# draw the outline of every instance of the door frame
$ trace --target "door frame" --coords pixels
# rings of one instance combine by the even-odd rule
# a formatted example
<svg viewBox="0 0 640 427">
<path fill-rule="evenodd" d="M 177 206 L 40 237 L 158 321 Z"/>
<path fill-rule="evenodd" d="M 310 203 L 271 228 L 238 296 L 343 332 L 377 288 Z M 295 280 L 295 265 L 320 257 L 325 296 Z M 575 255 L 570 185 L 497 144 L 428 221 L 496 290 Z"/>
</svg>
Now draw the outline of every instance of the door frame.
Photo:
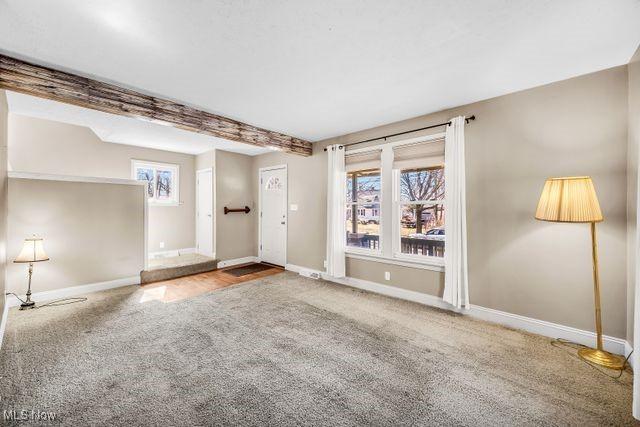
<svg viewBox="0 0 640 427">
<path fill-rule="evenodd" d="M 202 255 L 210 256 L 215 258 L 216 250 L 216 239 L 217 235 L 215 231 L 216 218 L 215 209 L 216 205 L 215 198 L 216 189 L 215 188 L 215 175 L 212 167 L 199 169 L 195 173 L 195 189 L 196 187 L 195 196 L 195 214 L 196 252 L 199 253 L 199 233 L 198 214 L 199 202 L 198 189 L 199 183 L 198 185 L 199 174 L 207 172 L 211 172 L 211 178 L 212 194 L 211 201 L 212 223 L 212 253 L 204 254 Z"/>
<path fill-rule="evenodd" d="M 259 224 L 258 233 L 259 233 L 258 240 L 258 257 L 260 263 L 262 260 L 262 197 L 262 181 L 261 183 L 262 173 L 266 171 L 283 169 L 285 173 L 285 183 L 286 189 L 284 201 L 285 207 L 285 265 L 282 267 L 286 267 L 288 260 L 288 228 L 289 224 L 288 215 L 288 168 L 287 164 L 281 164 L 267 167 L 259 168 L 257 180 L 258 188 L 258 220 Z"/>
</svg>

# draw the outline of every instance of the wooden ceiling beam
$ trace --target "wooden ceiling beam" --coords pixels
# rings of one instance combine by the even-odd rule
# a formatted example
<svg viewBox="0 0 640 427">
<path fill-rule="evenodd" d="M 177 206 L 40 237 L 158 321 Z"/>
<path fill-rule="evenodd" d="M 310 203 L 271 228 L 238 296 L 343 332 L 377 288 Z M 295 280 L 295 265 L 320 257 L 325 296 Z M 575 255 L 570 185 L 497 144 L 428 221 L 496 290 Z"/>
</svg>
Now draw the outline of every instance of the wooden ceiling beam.
<svg viewBox="0 0 640 427">
<path fill-rule="evenodd" d="M 190 131 L 261 147 L 267 147 L 294 154 L 308 156 L 312 155 L 312 144 L 308 141 L 257 127 L 168 100 L 144 94 L 139 92 L 85 77 L 30 63 L 0 54 L 0 88 L 75 105 L 104 112 L 150 121 Z"/>
</svg>

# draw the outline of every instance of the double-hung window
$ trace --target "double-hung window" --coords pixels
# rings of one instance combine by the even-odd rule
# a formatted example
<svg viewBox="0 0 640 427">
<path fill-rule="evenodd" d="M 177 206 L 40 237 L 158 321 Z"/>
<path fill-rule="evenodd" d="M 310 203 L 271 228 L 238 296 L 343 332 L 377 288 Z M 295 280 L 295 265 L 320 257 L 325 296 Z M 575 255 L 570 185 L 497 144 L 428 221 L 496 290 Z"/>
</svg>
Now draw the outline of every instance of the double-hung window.
<svg viewBox="0 0 640 427">
<path fill-rule="evenodd" d="M 150 205 L 175 206 L 179 204 L 179 165 L 136 160 L 132 160 L 132 179 L 147 182 L 147 196 Z"/>
<path fill-rule="evenodd" d="M 408 141 L 394 142 L 367 149 L 347 150 L 345 159 L 346 169 L 346 237 L 347 252 L 355 256 L 369 256 L 391 262 L 429 264 L 441 269 L 445 248 L 445 226 L 444 134 L 438 134 Z"/>
<path fill-rule="evenodd" d="M 346 173 L 346 197 L 345 222 L 347 247 L 355 251 L 374 253 L 379 252 L 381 245 L 380 239 L 381 221 L 381 207 L 382 199 L 381 184 L 380 149 L 363 153 L 347 154 L 345 159 Z"/>
<path fill-rule="evenodd" d="M 415 259 L 419 261 L 430 258 L 440 258 L 444 257 L 445 243 L 444 216 L 445 204 L 444 158 L 444 140 L 423 143 L 394 146 L 393 153 L 394 187 L 395 185 L 394 209 L 397 213 L 394 226 L 396 242 L 394 256 L 398 258 Z"/>
</svg>

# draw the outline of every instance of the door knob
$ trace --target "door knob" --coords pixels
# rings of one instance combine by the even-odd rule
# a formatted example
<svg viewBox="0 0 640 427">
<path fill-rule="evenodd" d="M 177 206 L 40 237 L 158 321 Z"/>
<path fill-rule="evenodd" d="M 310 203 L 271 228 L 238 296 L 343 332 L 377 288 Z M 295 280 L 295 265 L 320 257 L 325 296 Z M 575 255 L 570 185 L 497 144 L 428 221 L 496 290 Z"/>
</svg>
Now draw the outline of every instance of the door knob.
<svg viewBox="0 0 640 427">
<path fill-rule="evenodd" d="M 283 221 L 280 223 L 283 225 L 285 225 L 285 222 Z"/>
</svg>

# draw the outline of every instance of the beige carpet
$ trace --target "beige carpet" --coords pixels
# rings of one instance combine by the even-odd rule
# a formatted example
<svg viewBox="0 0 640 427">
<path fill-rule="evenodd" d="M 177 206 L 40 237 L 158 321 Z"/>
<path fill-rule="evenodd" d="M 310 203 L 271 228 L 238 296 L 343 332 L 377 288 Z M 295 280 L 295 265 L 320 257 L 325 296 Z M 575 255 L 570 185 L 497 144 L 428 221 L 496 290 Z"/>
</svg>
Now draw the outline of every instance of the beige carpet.
<svg viewBox="0 0 640 427">
<path fill-rule="evenodd" d="M 172 268 L 213 261 L 215 259 L 196 253 L 188 253 L 176 256 L 166 257 L 150 258 L 148 262 L 148 270 L 151 270 L 167 268 Z"/>
<path fill-rule="evenodd" d="M 155 258 L 149 260 L 148 264 L 148 269 L 140 272 L 140 284 L 146 284 L 168 280 L 210 271 L 217 269 L 217 260 L 195 253 L 189 253 L 173 257 Z"/>
<path fill-rule="evenodd" d="M 11 311 L 0 359 L 0 409 L 51 411 L 65 425 L 465 425 L 575 425 L 631 425 L 632 375 L 627 371 L 617 380 L 581 362 L 570 349 L 551 347 L 547 338 L 508 329 L 466 317 L 325 282 L 308 279 L 287 272 L 174 303 L 139 302 L 143 292 L 137 286 L 90 294 L 88 302 L 27 312 Z"/>
</svg>

